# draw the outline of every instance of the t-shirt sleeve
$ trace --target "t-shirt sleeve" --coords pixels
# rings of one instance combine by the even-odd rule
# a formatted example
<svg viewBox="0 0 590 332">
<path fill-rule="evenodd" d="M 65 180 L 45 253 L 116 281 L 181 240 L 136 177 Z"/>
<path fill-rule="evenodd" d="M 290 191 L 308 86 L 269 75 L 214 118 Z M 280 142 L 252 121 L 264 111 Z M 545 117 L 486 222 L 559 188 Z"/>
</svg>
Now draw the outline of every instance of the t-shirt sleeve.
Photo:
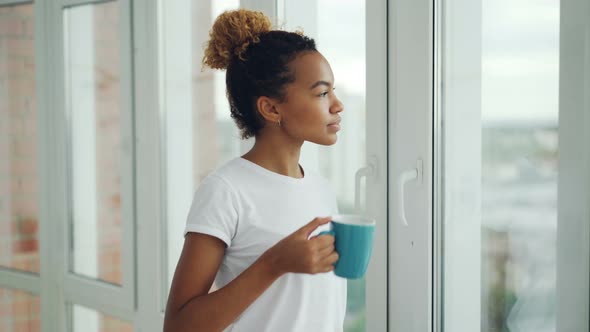
<svg viewBox="0 0 590 332">
<path fill-rule="evenodd" d="M 209 235 L 220 239 L 229 247 L 237 229 L 238 215 L 236 204 L 235 195 L 230 186 L 223 180 L 216 176 L 209 176 L 204 179 L 195 193 L 187 219 L 184 235 L 190 232 L 195 232 Z"/>
</svg>

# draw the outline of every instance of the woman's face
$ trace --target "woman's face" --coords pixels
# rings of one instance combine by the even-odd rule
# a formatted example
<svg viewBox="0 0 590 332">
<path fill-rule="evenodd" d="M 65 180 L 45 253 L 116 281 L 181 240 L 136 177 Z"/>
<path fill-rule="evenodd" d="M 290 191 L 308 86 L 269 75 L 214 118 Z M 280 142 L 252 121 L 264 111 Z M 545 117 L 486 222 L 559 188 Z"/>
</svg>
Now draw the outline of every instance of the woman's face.
<svg viewBox="0 0 590 332">
<path fill-rule="evenodd" d="M 334 93 L 334 77 L 330 66 L 326 59 L 318 52 L 306 52 L 296 57 L 289 65 L 295 76 L 295 81 L 286 86 L 286 100 L 279 104 L 277 108 L 281 116 L 281 124 L 285 132 L 294 138 L 324 145 L 333 145 L 337 140 L 337 133 L 340 129 L 340 113 L 343 109 L 343 105 Z"/>
</svg>

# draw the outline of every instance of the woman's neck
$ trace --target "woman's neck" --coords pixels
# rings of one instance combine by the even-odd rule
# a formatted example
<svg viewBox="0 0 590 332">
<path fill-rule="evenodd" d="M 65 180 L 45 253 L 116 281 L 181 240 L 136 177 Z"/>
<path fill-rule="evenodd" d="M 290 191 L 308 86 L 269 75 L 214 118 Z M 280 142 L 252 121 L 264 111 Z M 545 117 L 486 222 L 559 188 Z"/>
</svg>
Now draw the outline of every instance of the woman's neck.
<svg viewBox="0 0 590 332">
<path fill-rule="evenodd" d="M 252 149 L 241 157 L 255 163 L 262 167 L 279 174 L 295 178 L 301 178 L 304 176 L 299 166 L 299 160 L 301 147 L 303 143 L 287 142 L 278 137 L 270 139 L 261 136 L 256 138 L 256 141 Z"/>
</svg>

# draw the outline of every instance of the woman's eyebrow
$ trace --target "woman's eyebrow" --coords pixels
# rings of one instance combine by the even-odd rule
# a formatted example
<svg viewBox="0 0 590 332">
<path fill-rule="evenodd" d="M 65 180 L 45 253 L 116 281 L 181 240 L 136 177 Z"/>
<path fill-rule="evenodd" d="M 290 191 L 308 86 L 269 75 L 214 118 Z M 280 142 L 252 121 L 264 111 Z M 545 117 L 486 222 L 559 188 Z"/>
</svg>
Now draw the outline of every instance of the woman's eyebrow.
<svg viewBox="0 0 590 332">
<path fill-rule="evenodd" d="M 329 87 L 331 84 L 329 82 L 320 80 L 320 81 L 315 82 L 310 88 L 310 89 L 314 89 L 316 87 L 320 85 L 324 85 Z"/>
</svg>

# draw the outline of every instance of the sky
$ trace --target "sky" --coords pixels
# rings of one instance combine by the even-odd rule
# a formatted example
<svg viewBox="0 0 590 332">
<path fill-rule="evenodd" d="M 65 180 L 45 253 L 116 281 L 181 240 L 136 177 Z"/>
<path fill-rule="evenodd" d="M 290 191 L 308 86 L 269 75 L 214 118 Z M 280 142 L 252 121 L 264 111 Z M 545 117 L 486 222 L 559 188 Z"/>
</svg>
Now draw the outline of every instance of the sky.
<svg viewBox="0 0 590 332">
<path fill-rule="evenodd" d="M 522 122 L 539 121 L 556 123 L 558 115 L 559 49 L 559 0 L 483 0 L 482 5 L 482 118 L 484 122 Z"/>
</svg>

